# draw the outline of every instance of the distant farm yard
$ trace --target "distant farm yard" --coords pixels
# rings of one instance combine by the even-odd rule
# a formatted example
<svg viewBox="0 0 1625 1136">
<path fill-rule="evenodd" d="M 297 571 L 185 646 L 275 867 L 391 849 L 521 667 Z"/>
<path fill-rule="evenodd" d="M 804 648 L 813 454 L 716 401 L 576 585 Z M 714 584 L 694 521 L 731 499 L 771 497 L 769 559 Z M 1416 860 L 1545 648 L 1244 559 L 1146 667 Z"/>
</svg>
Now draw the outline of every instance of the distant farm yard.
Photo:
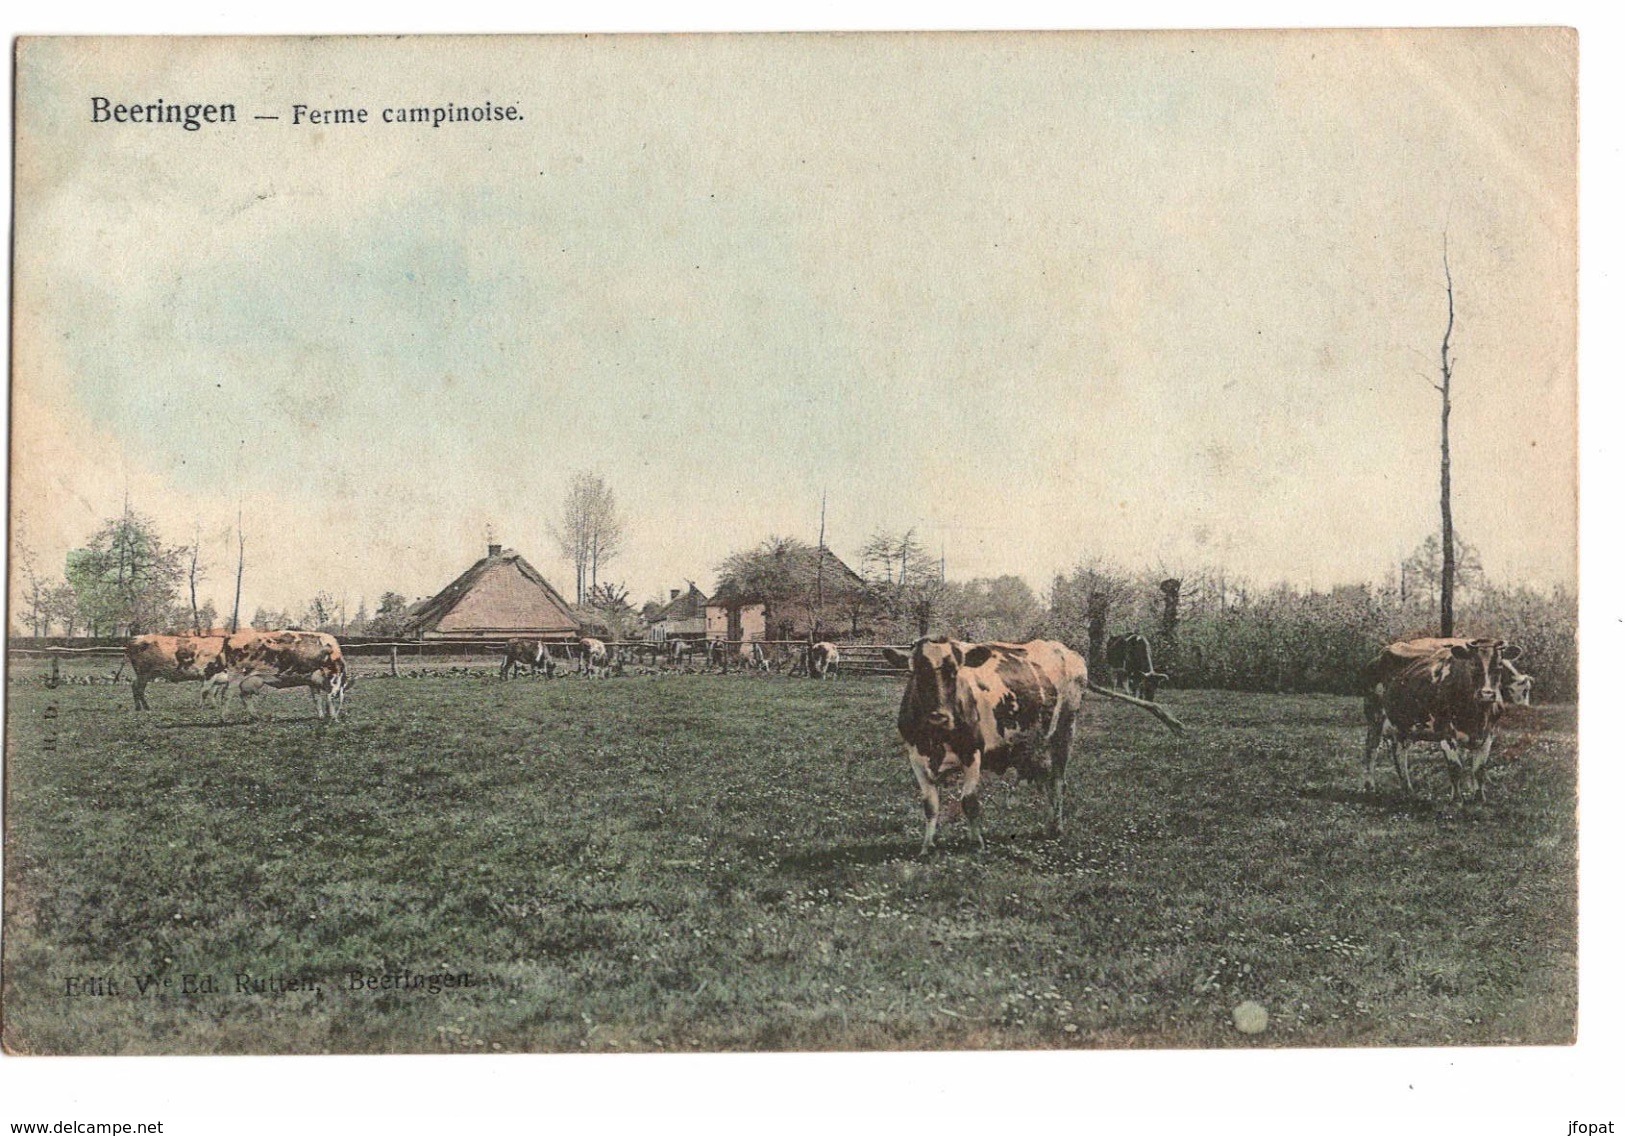
<svg viewBox="0 0 1625 1136">
<path fill-rule="evenodd" d="M 1407 799 L 1384 767 L 1374 796 L 1359 791 L 1362 722 L 1354 697 L 1169 690 L 1160 697 L 1191 731 L 1178 738 L 1135 708 L 1091 700 L 1072 756 L 1066 835 L 1046 840 L 1041 794 L 1000 779 L 985 784 L 986 855 L 950 811 L 936 856 L 919 859 L 920 806 L 894 727 L 902 679 L 875 677 L 814 682 L 777 675 L 672 674 L 498 682 L 492 657 L 470 674 L 363 678 L 338 724 L 316 723 L 304 695 L 276 695 L 271 723 L 218 722 L 192 685 L 151 687 L 152 713 L 132 712 L 128 685 L 45 685 L 38 669 L 14 668 L 9 700 L 6 1043 L 14 1051 L 45 1053 L 572 1051 L 1002 1047 L 1558 1044 L 1573 1040 L 1576 1008 L 1575 711 L 1569 704 L 1514 708 L 1503 723 L 1484 806 L 1450 810 L 1441 758 L 1417 756 L 1423 799 Z M 1262 1033 L 1238 1033 L 1231 1012 L 1247 1000 L 1269 1011 Z M 434 991 L 389 976 L 469 975 Z M 183 976 L 209 975 L 216 989 L 185 994 Z"/>
</svg>

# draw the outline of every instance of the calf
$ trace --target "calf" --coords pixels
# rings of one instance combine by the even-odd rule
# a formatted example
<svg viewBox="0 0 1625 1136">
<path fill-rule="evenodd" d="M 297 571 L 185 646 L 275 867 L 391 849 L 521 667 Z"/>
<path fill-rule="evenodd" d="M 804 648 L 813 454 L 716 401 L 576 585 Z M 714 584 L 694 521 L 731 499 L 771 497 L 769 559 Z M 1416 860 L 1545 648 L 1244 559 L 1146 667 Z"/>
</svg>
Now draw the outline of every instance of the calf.
<svg viewBox="0 0 1625 1136">
<path fill-rule="evenodd" d="M 1178 733 L 1184 727 L 1154 704 L 1101 688 L 1089 681 L 1085 659 L 1059 642 L 969 644 L 941 638 L 917 640 L 909 656 L 888 647 L 883 653 L 889 662 L 910 669 L 898 717 L 898 728 L 921 793 L 926 819 L 921 855 L 928 853 L 934 843 L 940 804 L 939 780 L 957 769 L 963 776 L 960 801 L 979 847 L 986 849 L 980 822 L 979 784 L 983 771 L 998 774 L 1014 768 L 1019 777 L 1045 784 L 1052 810 L 1046 831 L 1057 837 L 1063 829 L 1063 782 L 1076 722 L 1086 690 L 1145 708 Z"/>
<path fill-rule="evenodd" d="M 1436 742 L 1444 752 L 1450 776 L 1452 801 L 1458 804 L 1468 797 L 1485 800 L 1484 775 L 1492 751 L 1495 728 L 1503 710 L 1503 664 L 1519 657 L 1520 649 L 1497 639 L 1476 639 L 1412 657 L 1402 669 L 1384 668 L 1382 681 L 1366 693 L 1365 789 L 1374 790 L 1374 761 L 1378 747 L 1388 748 L 1397 773 L 1408 791 L 1415 792 L 1409 766 L 1408 745 L 1418 742 Z"/>
<path fill-rule="evenodd" d="M 222 637 L 198 636 L 142 635 L 131 639 L 125 649 L 125 654 L 132 667 L 134 707 L 138 710 L 151 709 L 144 692 L 148 683 L 155 680 L 171 682 L 204 682 L 224 668 L 223 653 L 226 640 Z M 206 685 L 204 695 L 209 693 Z"/>
</svg>

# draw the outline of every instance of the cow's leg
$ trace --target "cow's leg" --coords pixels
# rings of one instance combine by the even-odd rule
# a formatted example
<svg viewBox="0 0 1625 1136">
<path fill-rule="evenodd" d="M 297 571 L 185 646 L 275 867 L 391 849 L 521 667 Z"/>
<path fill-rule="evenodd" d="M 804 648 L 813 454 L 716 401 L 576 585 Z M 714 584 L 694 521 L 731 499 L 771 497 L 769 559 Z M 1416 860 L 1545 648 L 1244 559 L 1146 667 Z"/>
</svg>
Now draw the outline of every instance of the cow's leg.
<svg viewBox="0 0 1625 1136">
<path fill-rule="evenodd" d="M 1365 740 L 1364 759 L 1364 790 L 1369 793 L 1375 793 L 1374 767 L 1376 752 L 1384 741 L 1384 720 L 1380 718 L 1372 719 L 1368 717 L 1368 727 Z"/>
<path fill-rule="evenodd" d="M 921 793 L 922 802 L 926 823 L 920 854 L 924 856 L 930 853 L 934 844 L 940 808 L 940 795 L 935 774 L 931 770 L 929 759 L 913 747 L 909 747 L 907 755 Z"/>
<path fill-rule="evenodd" d="M 1058 725 L 1049 742 L 1050 752 L 1050 770 L 1047 788 L 1051 806 L 1051 816 L 1047 826 L 1047 833 L 1052 838 L 1058 838 L 1064 830 L 1064 783 L 1076 721 L 1073 715 L 1067 714 Z"/>
<path fill-rule="evenodd" d="M 146 710 L 150 708 L 145 697 L 145 690 L 147 683 L 147 679 L 138 673 L 133 678 L 132 687 L 134 702 L 134 709 L 139 710 Z"/>
<path fill-rule="evenodd" d="M 1458 744 L 1451 740 L 1441 740 L 1439 744 L 1444 754 L 1451 783 L 1451 803 L 1459 806 L 1463 799 L 1462 783 L 1466 772 L 1462 763 L 1462 758 Z"/>
<path fill-rule="evenodd" d="M 1482 745 L 1473 750 L 1471 788 L 1478 803 L 1487 803 L 1485 780 L 1493 742 L 1493 733 L 1484 738 Z"/>
<path fill-rule="evenodd" d="M 965 769 L 960 797 L 962 809 L 977 843 L 979 850 L 986 852 L 986 845 L 980 821 L 981 806 L 979 794 L 979 785 L 981 774 L 981 753 L 977 752 L 972 756 Z"/>
<path fill-rule="evenodd" d="M 1385 738 L 1396 774 L 1406 790 L 1413 795 L 1416 791 L 1410 768 L 1409 745 L 1394 732 L 1390 732 Z"/>
</svg>

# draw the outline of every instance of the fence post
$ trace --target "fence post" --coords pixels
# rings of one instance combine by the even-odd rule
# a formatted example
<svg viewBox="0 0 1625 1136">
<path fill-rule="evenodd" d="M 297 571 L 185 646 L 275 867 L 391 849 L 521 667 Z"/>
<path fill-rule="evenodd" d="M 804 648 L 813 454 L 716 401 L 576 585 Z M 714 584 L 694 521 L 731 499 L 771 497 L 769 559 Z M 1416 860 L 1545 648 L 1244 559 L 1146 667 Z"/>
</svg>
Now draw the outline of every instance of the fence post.
<svg viewBox="0 0 1625 1136">
<path fill-rule="evenodd" d="M 390 648 L 390 676 L 398 678 L 398 669 L 397 665 L 398 647 L 392 644 Z"/>
<path fill-rule="evenodd" d="M 53 654 L 51 657 L 51 673 L 48 682 L 48 686 L 54 689 L 60 685 L 60 662 L 59 657 Z"/>
</svg>

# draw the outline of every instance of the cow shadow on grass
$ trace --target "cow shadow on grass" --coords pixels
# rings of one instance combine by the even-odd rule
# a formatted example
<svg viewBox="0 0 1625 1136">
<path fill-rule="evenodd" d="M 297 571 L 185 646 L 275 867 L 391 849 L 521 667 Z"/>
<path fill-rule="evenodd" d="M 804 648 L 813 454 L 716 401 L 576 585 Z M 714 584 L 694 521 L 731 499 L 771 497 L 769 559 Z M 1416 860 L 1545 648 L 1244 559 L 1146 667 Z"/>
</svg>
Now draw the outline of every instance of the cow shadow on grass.
<svg viewBox="0 0 1625 1136">
<path fill-rule="evenodd" d="M 862 866 L 871 867 L 891 861 L 918 859 L 918 841 L 898 840 L 882 840 L 819 848 L 779 855 L 776 860 L 780 868 L 795 872 L 817 873 L 840 867 Z"/>
<path fill-rule="evenodd" d="M 1357 788 L 1314 786 L 1298 790 L 1298 797 L 1305 799 L 1346 805 L 1370 812 L 1409 814 L 1419 819 L 1431 818 L 1437 811 L 1437 804 L 1426 797 L 1412 794 L 1397 788 L 1380 788 L 1374 791 Z"/>
</svg>

